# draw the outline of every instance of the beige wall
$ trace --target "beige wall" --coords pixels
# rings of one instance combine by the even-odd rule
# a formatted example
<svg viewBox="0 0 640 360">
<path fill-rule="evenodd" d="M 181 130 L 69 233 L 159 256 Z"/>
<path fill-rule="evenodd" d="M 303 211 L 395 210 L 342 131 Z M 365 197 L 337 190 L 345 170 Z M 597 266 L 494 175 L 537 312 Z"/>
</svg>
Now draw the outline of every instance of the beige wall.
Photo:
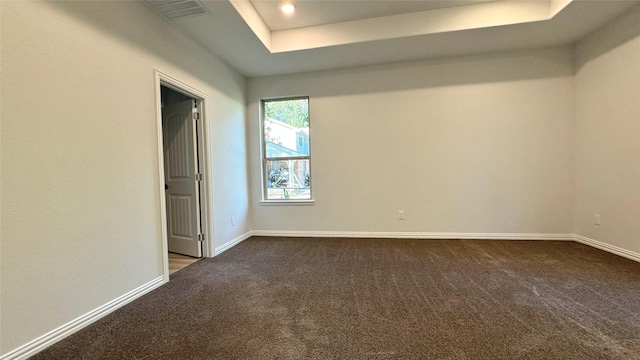
<svg viewBox="0 0 640 360">
<path fill-rule="evenodd" d="M 2 116 L 1 241 L 1 325 L 0 354 L 4 354 L 162 275 L 161 233 L 154 73 L 156 69 L 190 84 L 208 95 L 210 104 L 211 169 L 213 173 L 213 209 L 214 247 L 218 247 L 251 229 L 248 207 L 246 163 L 244 78 L 184 37 L 141 2 L 73 2 L 39 3 L 1 1 L 2 56 L 1 69 Z M 230 216 L 237 217 L 238 225 L 231 228 Z"/>
<path fill-rule="evenodd" d="M 252 210 L 255 230 L 390 232 L 519 233 L 571 234 L 573 181 L 572 171 L 573 61 L 572 49 L 567 47 L 529 51 L 475 56 L 323 72 L 250 79 L 248 83 L 248 117 Z M 259 131 L 258 109 L 260 97 L 310 94 L 312 169 L 314 206 L 261 206 Z M 405 210 L 406 220 L 397 220 L 397 210 Z"/>
<path fill-rule="evenodd" d="M 0 5 L 2 41 L 1 78 L 1 308 L 0 354 L 4 354 L 162 275 L 158 170 L 153 72 L 154 68 L 194 86 L 209 95 L 214 241 L 210 247 L 219 247 L 250 230 L 300 231 L 413 232 L 578 234 L 634 252 L 640 252 L 640 100 L 640 21 L 638 8 L 577 44 L 575 55 L 570 47 L 484 55 L 253 79 L 249 83 L 245 118 L 245 80 L 223 62 L 200 49 L 139 2 L 73 2 L 39 3 L 1 1 Z M 312 160 L 315 206 L 261 206 L 258 108 L 259 98 L 303 94 L 311 95 Z M 594 213 L 602 214 L 602 226 L 591 224 Z M 407 220 L 397 221 L 397 210 L 405 210 Z M 230 225 L 230 216 L 236 216 L 236 228 Z"/>
<path fill-rule="evenodd" d="M 575 214 L 574 225 L 576 234 L 633 252 L 640 253 L 640 7 L 636 7 L 621 18 L 592 34 L 576 45 L 575 104 L 575 152 L 576 156 L 575 181 Z M 601 226 L 595 225 L 593 220 L 594 214 L 601 214 Z"/>
</svg>

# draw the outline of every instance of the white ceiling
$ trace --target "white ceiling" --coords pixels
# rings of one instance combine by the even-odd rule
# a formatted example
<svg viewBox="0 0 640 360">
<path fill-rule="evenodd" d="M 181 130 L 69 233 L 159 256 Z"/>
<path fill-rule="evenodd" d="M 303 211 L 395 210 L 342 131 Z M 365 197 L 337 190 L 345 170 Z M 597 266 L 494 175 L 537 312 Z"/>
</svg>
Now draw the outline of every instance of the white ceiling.
<svg viewBox="0 0 640 360">
<path fill-rule="evenodd" d="M 288 19 L 276 12 L 279 2 L 266 0 L 199 0 L 211 13 L 171 21 L 174 25 L 193 39 L 223 59 L 245 76 L 252 77 L 342 68 L 394 62 L 553 46 L 573 43 L 631 8 L 640 4 L 640 0 L 506 0 L 502 1 L 422 0 L 400 1 L 362 0 L 343 1 L 333 0 L 296 0 L 297 11 Z"/>
<path fill-rule="evenodd" d="M 272 31 L 282 30 L 328 24 L 394 15 L 452 7 L 484 2 L 489 2 L 498 0 L 434 0 L 424 1 L 412 0 L 408 1 L 404 0 L 323 0 L 300 0 L 295 2 L 296 10 L 294 15 L 285 15 L 279 9 L 279 5 L 283 2 L 276 0 L 250 0 L 251 5 L 253 6 L 268 28 Z"/>
</svg>

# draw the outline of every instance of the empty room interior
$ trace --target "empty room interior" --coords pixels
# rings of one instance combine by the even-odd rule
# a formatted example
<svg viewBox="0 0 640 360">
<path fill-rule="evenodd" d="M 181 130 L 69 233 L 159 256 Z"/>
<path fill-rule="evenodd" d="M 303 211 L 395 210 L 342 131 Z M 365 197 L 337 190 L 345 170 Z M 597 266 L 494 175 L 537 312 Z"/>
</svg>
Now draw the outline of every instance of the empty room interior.
<svg viewBox="0 0 640 360">
<path fill-rule="evenodd" d="M 287 1 L 251 0 L 37 1 L 0 1 L 0 171 L 0 360 L 42 359 L 640 359 L 640 1 L 595 0 Z M 169 269 L 176 256 L 185 261 L 183 270 Z"/>
</svg>

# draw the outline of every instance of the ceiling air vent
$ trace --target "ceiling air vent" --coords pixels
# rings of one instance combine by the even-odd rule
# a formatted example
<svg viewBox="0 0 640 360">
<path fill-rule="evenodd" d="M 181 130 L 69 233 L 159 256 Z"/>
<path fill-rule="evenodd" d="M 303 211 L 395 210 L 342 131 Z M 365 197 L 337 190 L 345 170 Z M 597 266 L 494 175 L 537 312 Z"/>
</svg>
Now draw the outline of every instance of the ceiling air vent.
<svg viewBox="0 0 640 360">
<path fill-rule="evenodd" d="M 175 20 L 179 18 L 188 17 L 198 15 L 208 14 L 209 12 L 200 1 L 196 0 L 143 0 L 146 3 L 158 12 L 170 20 Z"/>
</svg>

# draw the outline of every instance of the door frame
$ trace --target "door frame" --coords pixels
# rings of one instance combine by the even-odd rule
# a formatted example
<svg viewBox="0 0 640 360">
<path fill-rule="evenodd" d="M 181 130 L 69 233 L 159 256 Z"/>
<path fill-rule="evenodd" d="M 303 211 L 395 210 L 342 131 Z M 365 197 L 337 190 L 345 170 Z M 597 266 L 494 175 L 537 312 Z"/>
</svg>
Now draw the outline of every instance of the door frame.
<svg viewBox="0 0 640 360">
<path fill-rule="evenodd" d="M 204 236 L 204 240 L 202 244 L 202 257 L 211 257 L 211 242 L 213 238 L 210 217 L 213 213 L 210 200 L 212 192 L 211 183 L 209 134 L 208 107 L 208 96 L 203 92 L 185 83 L 159 71 L 154 69 L 154 80 L 156 103 L 156 116 L 158 163 L 158 185 L 160 204 L 161 226 L 161 243 L 165 282 L 169 282 L 168 245 L 166 199 L 164 187 L 165 182 L 163 136 L 161 87 L 164 86 L 194 99 L 198 102 L 198 108 L 200 113 L 201 129 L 198 133 L 198 155 L 200 171 L 203 177 L 200 189 L 201 225 Z"/>
</svg>

